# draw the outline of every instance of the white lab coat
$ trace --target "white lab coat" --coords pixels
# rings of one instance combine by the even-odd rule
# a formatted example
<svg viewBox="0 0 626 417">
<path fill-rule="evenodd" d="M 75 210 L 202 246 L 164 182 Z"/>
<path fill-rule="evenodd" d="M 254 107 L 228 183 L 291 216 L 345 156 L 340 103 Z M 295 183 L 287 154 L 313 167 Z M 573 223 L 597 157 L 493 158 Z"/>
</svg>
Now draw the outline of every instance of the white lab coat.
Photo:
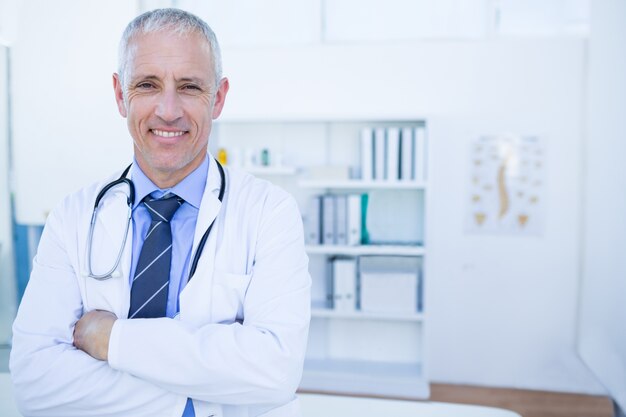
<svg viewBox="0 0 626 417">
<path fill-rule="evenodd" d="M 215 161 L 210 157 L 209 174 L 197 221 L 192 254 L 208 225 L 217 218 L 202 254 L 196 273 L 180 295 L 180 315 L 176 318 L 126 319 L 130 300 L 129 274 L 131 259 L 132 226 L 123 252 L 120 273 L 105 282 L 86 277 L 86 244 L 90 219 L 97 192 L 115 176 L 69 196 L 49 215 L 36 256 L 31 277 L 15 321 L 10 367 L 18 406 L 25 416 L 71 416 L 181 417 L 188 396 L 193 398 L 197 417 L 299 416 L 299 405 L 294 393 L 301 378 L 310 314 L 310 278 L 304 244 L 301 218 L 294 199 L 279 188 L 240 171 L 226 169 L 226 192 L 222 203 L 217 199 L 221 181 Z M 109 192 L 101 204 L 93 241 L 93 271 L 99 273 L 112 266 L 121 244 L 127 217 L 126 188 L 121 186 Z M 112 330 L 107 362 L 96 360 L 72 346 L 74 325 L 83 313 L 95 309 L 110 310 L 119 317 Z"/>
</svg>

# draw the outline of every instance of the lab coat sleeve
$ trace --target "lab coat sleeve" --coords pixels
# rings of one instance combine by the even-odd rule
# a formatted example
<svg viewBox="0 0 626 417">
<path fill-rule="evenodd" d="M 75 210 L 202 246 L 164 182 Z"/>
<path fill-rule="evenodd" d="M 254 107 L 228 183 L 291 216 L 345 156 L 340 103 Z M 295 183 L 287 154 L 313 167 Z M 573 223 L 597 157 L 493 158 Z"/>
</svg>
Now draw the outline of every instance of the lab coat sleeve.
<svg viewBox="0 0 626 417">
<path fill-rule="evenodd" d="M 112 368 L 107 363 L 93 358 L 73 346 L 73 328 L 83 312 L 82 300 L 75 271 L 69 259 L 66 243 L 72 228 L 62 222 L 62 216 L 57 209 L 50 215 L 41 239 L 30 279 L 13 326 L 13 343 L 10 361 L 10 367 L 17 405 L 22 414 L 26 416 L 147 416 L 168 416 L 181 415 L 185 398 L 168 392 L 153 384 Z M 73 218 L 64 210 L 68 219 Z"/>
<path fill-rule="evenodd" d="M 109 349 L 109 360 L 112 367 L 152 382 L 170 391 L 185 394 L 195 399 L 222 404 L 282 404 L 291 400 L 300 381 L 305 353 L 310 317 L 310 292 L 311 280 L 308 271 L 308 258 L 305 252 L 301 217 L 294 199 L 286 195 L 278 201 L 267 201 L 258 234 L 252 276 L 243 304 L 244 323 L 222 324 L 208 324 L 195 329 L 182 322 L 170 319 L 119 320 L 115 323 Z"/>
</svg>

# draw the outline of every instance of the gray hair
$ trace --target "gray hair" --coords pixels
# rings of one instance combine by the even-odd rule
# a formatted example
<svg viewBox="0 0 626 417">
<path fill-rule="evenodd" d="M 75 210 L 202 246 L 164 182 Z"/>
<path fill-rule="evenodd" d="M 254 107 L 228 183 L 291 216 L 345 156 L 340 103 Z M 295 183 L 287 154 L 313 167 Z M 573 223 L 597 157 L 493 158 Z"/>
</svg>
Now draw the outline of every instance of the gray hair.
<svg viewBox="0 0 626 417">
<path fill-rule="evenodd" d="M 128 66 L 128 62 L 131 57 L 130 44 L 133 38 L 137 35 L 157 32 L 162 31 L 167 31 L 182 36 L 192 33 L 196 33 L 202 35 L 206 40 L 210 48 L 214 68 L 215 84 L 217 87 L 222 77 L 222 65 L 220 48 L 215 34 L 208 24 L 200 18 L 193 14 L 179 9 L 169 8 L 164 8 L 146 12 L 138 16 L 129 23 L 124 32 L 119 45 L 118 56 L 118 72 L 124 92 L 129 81 Z"/>
</svg>

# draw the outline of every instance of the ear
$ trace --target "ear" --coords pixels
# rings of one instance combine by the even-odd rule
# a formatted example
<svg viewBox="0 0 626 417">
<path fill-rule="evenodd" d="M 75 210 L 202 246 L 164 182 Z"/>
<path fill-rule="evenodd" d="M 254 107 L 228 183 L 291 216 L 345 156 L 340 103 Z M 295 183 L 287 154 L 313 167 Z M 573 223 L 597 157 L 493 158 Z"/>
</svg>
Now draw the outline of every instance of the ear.
<svg viewBox="0 0 626 417">
<path fill-rule="evenodd" d="M 220 80 L 218 89 L 216 93 L 213 109 L 212 115 L 212 119 L 217 119 L 220 115 L 224 106 L 226 96 L 229 89 L 229 80 L 225 77 Z"/>
<path fill-rule="evenodd" d="M 123 88 L 118 74 L 114 72 L 113 77 L 113 85 L 114 89 L 115 97 L 120 115 L 125 118 L 127 117 L 127 111 L 126 106 L 124 101 Z"/>
</svg>

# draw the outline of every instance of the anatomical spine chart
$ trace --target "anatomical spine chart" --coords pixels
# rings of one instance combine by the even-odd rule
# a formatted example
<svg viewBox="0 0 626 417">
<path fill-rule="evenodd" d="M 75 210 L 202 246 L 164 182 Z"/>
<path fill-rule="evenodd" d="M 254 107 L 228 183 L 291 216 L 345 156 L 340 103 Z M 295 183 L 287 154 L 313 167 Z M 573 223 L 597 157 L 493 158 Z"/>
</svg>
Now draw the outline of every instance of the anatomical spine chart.
<svg viewBox="0 0 626 417">
<path fill-rule="evenodd" d="M 469 200 L 466 224 L 468 232 L 481 233 L 540 235 L 543 228 L 543 192 L 545 188 L 545 153 L 538 138 L 509 135 L 483 136 L 471 144 Z"/>
</svg>

